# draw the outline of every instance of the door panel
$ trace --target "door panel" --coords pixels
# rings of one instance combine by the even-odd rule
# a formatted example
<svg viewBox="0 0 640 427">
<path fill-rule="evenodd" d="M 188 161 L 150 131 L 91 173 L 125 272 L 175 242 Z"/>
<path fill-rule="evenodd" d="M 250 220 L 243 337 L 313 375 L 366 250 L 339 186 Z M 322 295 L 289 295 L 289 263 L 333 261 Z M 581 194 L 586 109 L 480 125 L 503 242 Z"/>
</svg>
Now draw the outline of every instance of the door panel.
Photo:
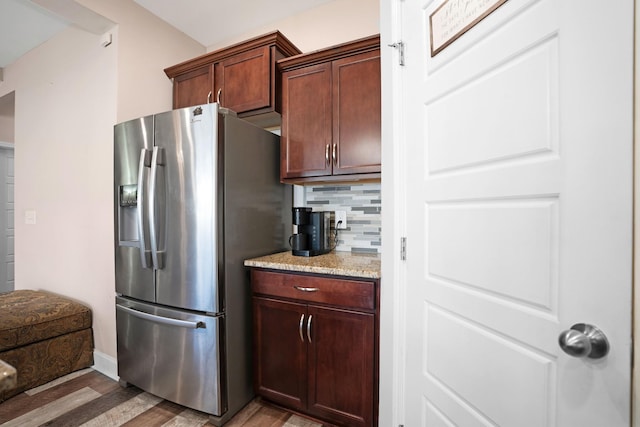
<svg viewBox="0 0 640 427">
<path fill-rule="evenodd" d="M 331 64 L 327 63 L 283 73 L 282 80 L 283 103 L 281 151 L 281 178 L 288 178 L 331 175 L 332 170 L 330 161 L 332 140 Z"/>
<path fill-rule="evenodd" d="M 263 108 L 270 106 L 270 91 L 271 85 L 270 64 L 270 46 L 256 48 L 223 61 L 219 64 L 221 80 L 215 82 L 217 95 L 218 89 L 222 88 L 220 105 L 237 112 L 243 112 Z"/>
<path fill-rule="evenodd" d="M 380 51 L 376 50 L 346 58 L 335 60 L 332 64 L 332 82 L 333 92 L 332 96 L 333 112 L 333 142 L 337 148 L 333 174 L 344 174 L 380 172 L 381 156 L 381 89 Z"/>
<path fill-rule="evenodd" d="M 202 67 L 182 75 L 179 75 L 174 78 L 173 89 L 173 108 L 177 109 L 213 102 L 215 95 L 213 92 L 214 82 L 213 65 L 208 64 Z"/>
<path fill-rule="evenodd" d="M 434 57 L 429 56 L 429 17 L 444 1 L 405 2 L 403 29 L 407 64 L 403 78 L 406 140 L 404 146 L 409 198 L 403 210 L 411 232 L 407 237 L 406 330 L 405 425 L 629 426 L 631 283 L 632 84 L 633 2 L 611 5 L 593 1 L 580 2 L 580 14 L 575 14 L 575 2 L 546 0 L 509 0 Z M 591 323 L 605 331 L 612 351 L 601 360 L 575 359 L 559 349 L 558 334 L 579 322 Z"/>
<path fill-rule="evenodd" d="M 558 250 L 557 228 L 558 224 L 558 200 L 552 198 L 536 200 L 518 199 L 504 201 L 438 203 L 428 207 L 428 226 L 431 231 L 428 237 L 430 275 L 444 282 L 452 283 L 458 286 L 479 290 L 520 305 L 535 307 L 543 312 L 555 310 L 555 296 L 557 289 L 557 264 L 553 262 Z M 487 242 L 500 242 L 487 252 Z"/>
<path fill-rule="evenodd" d="M 427 411 L 427 418 L 434 416 L 434 408 L 449 407 L 453 412 L 449 418 L 457 425 L 485 425 L 493 423 L 500 426 L 520 426 L 526 419 L 526 425 L 547 426 L 548 408 L 553 406 L 553 389 L 555 385 L 554 364 L 551 358 L 531 349 L 526 345 L 502 337 L 481 327 L 457 314 L 441 309 L 435 305 L 429 305 L 425 310 L 427 330 L 425 358 L 428 362 L 428 375 L 431 381 L 429 392 L 434 406 Z M 468 424 L 464 419 L 470 415 L 476 420 Z M 454 393 L 455 398 L 451 398 L 449 393 Z"/>
<path fill-rule="evenodd" d="M 309 352 L 309 411 L 343 425 L 364 427 L 373 425 L 374 400 L 373 396 L 374 370 L 374 332 L 375 322 L 373 314 L 360 313 L 314 306 L 309 306 L 308 310 L 311 326 Z"/>
<path fill-rule="evenodd" d="M 304 339 L 303 326 L 306 320 L 306 306 L 302 304 L 271 300 L 266 298 L 253 297 L 254 317 L 253 321 L 254 329 L 254 373 L 255 391 L 272 400 L 292 408 L 305 410 L 307 398 L 306 384 L 307 370 L 307 345 Z"/>
<path fill-rule="evenodd" d="M 219 181 L 217 130 L 217 116 L 215 104 L 166 112 L 156 116 L 155 138 L 156 146 L 161 150 L 158 158 L 163 164 L 157 165 L 156 203 L 154 207 L 156 216 L 155 229 L 161 266 L 156 273 L 158 303 L 171 306 L 207 312 L 219 312 L 217 247 L 218 237 L 217 223 L 219 219 L 218 187 Z"/>
<path fill-rule="evenodd" d="M 557 36 L 515 54 L 511 57 L 503 59 L 496 69 L 483 70 L 460 86 L 429 103 L 426 109 L 427 118 L 430 125 L 427 130 L 429 173 L 433 174 L 456 170 L 465 170 L 473 166 L 490 165 L 511 160 L 557 154 L 558 136 L 558 91 Z M 459 125 L 471 121 L 475 123 L 473 127 Z M 499 122 L 495 121 L 494 116 L 500 117 Z"/>
</svg>

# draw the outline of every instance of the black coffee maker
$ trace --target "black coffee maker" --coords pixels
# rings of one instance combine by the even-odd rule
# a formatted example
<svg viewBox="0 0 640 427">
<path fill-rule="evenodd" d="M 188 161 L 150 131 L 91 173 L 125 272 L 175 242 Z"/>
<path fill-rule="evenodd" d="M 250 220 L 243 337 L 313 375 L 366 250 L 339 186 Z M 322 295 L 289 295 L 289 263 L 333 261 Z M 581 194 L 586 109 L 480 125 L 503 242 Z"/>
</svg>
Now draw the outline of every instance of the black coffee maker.
<svg viewBox="0 0 640 427">
<path fill-rule="evenodd" d="M 332 250 L 330 234 L 330 224 L 331 212 L 327 211 L 325 212 L 321 211 L 313 212 L 312 208 L 302 207 L 294 207 L 292 211 L 293 217 L 293 223 L 296 233 L 289 238 L 289 242 L 292 249 L 292 255 L 299 256 L 314 256 L 328 253 Z"/>
</svg>

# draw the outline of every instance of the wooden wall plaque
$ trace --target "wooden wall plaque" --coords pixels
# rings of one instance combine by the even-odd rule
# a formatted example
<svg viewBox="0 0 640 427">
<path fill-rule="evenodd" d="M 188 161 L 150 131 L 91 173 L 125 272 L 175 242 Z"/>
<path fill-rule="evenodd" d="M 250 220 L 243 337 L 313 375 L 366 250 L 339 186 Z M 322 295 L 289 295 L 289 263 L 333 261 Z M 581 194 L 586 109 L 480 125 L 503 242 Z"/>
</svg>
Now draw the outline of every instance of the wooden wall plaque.
<svg viewBox="0 0 640 427">
<path fill-rule="evenodd" d="M 436 9 L 429 17 L 430 22 L 431 52 L 431 57 L 436 55 L 463 34 L 507 1 L 508 0 L 445 0 L 443 4 Z"/>
</svg>

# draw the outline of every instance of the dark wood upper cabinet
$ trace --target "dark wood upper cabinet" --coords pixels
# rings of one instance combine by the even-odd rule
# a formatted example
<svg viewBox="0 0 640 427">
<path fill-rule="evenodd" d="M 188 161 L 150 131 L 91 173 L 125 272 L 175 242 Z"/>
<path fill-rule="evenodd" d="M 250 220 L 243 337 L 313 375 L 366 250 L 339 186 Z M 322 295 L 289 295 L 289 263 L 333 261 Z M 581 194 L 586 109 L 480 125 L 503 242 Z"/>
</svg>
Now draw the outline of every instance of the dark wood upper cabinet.
<svg viewBox="0 0 640 427">
<path fill-rule="evenodd" d="M 271 81 L 271 62 L 270 47 L 264 46 L 248 51 L 225 60 L 216 65 L 216 72 L 219 77 L 216 81 L 216 94 L 220 91 L 222 105 L 236 112 L 256 111 L 266 108 L 270 108 L 274 86 Z"/>
<path fill-rule="evenodd" d="M 197 69 L 175 76 L 173 83 L 173 108 L 179 108 L 208 103 L 211 99 L 211 90 L 213 83 L 213 67 L 210 65 L 206 65 Z"/>
<path fill-rule="evenodd" d="M 281 149 L 281 178 L 283 182 L 303 184 L 307 182 L 364 180 L 379 179 L 381 170 L 381 97 L 380 36 L 376 35 L 326 49 L 282 59 L 276 64 L 282 73 L 282 126 Z"/>
<path fill-rule="evenodd" d="M 277 60 L 301 53 L 281 32 L 276 31 L 192 59 L 165 69 L 166 75 L 173 80 L 173 108 L 179 108 L 219 101 L 222 107 L 235 111 L 239 116 L 263 126 L 275 126 L 280 124 L 281 103 L 280 76 L 276 66 Z"/>
<path fill-rule="evenodd" d="M 334 61 L 332 65 L 333 81 L 333 96 L 332 100 L 333 110 L 333 141 L 338 150 L 335 160 L 333 171 L 333 175 L 374 172 L 380 172 L 381 162 L 381 85 L 380 54 L 378 50 L 360 54 Z"/>
<path fill-rule="evenodd" d="M 291 178 L 314 177 L 331 175 L 332 171 L 331 155 L 332 139 L 331 64 L 327 63 L 301 68 L 283 73 L 283 105 L 281 147 L 281 179 Z"/>
</svg>

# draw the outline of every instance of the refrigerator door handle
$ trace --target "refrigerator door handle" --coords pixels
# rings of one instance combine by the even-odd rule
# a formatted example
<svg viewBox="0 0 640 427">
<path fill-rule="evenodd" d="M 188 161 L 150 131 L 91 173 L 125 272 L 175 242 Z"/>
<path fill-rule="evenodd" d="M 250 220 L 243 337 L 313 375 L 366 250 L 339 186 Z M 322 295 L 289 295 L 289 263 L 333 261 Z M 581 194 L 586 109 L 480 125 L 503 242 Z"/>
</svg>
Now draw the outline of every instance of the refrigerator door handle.
<svg viewBox="0 0 640 427">
<path fill-rule="evenodd" d="M 153 149 L 151 163 L 151 174 L 149 188 L 149 217 L 150 239 L 151 253 L 154 269 L 162 269 L 164 266 L 164 254 L 158 250 L 157 221 L 155 205 L 156 201 L 158 166 L 164 166 L 164 150 L 156 146 Z"/>
<path fill-rule="evenodd" d="M 144 227 L 144 203 L 145 199 L 144 194 L 144 183 L 145 171 L 144 169 L 147 165 L 147 157 L 148 151 L 143 148 L 140 154 L 138 173 L 137 190 L 137 222 L 139 245 L 141 264 L 143 268 L 149 268 L 147 261 L 146 237 Z"/>
<path fill-rule="evenodd" d="M 188 321 L 164 317 L 151 314 L 147 313 L 124 306 L 120 305 L 116 305 L 116 309 L 136 317 L 147 320 L 162 324 L 192 329 L 206 328 L 206 324 L 203 322 Z"/>
</svg>

